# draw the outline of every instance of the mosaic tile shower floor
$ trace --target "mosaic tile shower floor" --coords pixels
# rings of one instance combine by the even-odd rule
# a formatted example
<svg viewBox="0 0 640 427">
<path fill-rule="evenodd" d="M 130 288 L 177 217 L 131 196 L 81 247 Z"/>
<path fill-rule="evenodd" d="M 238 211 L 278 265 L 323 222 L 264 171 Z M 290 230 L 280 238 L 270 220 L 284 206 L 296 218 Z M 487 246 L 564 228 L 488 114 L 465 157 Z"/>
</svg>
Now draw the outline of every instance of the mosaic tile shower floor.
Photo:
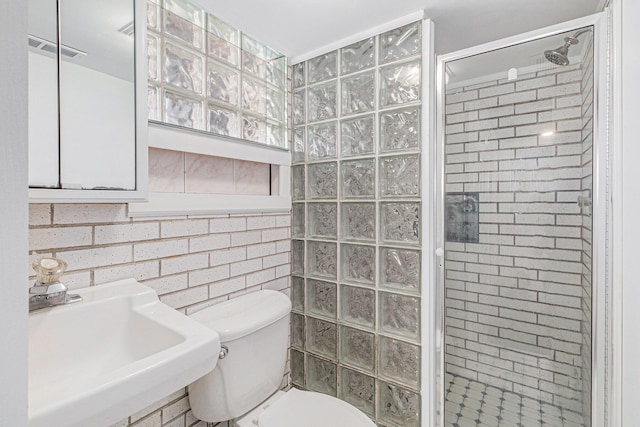
<svg viewBox="0 0 640 427">
<path fill-rule="evenodd" d="M 446 375 L 445 427 L 574 427 L 584 427 L 584 423 L 581 415 L 541 401 L 519 395 L 513 392 L 507 391 L 458 376 Z"/>
</svg>

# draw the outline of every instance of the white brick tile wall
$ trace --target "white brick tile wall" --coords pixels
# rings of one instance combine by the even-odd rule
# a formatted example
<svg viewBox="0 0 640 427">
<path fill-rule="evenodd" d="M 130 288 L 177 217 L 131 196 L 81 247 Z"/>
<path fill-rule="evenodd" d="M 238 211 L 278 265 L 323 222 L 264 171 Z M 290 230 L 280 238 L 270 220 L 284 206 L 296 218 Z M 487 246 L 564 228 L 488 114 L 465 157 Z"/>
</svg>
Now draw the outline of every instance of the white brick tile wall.
<svg viewBox="0 0 640 427">
<path fill-rule="evenodd" d="M 247 228 L 247 218 L 243 217 L 227 217 L 223 218 L 214 218 L 209 220 L 210 232 L 213 233 L 228 232 L 245 231 Z"/>
<path fill-rule="evenodd" d="M 262 284 L 276 279 L 275 274 L 275 268 L 264 269 L 259 271 L 255 273 L 247 274 L 246 279 L 247 286 L 253 286 L 258 284 Z"/>
<path fill-rule="evenodd" d="M 446 105 L 476 99 L 478 98 L 478 92 L 474 90 L 472 91 L 463 91 L 456 93 L 448 94 L 446 98 Z"/>
<path fill-rule="evenodd" d="M 537 91 L 538 99 L 551 98 L 556 98 L 560 96 L 565 95 L 577 94 L 581 92 L 581 87 L 580 83 L 572 83 L 568 84 L 557 85 L 552 87 L 540 89 Z"/>
<path fill-rule="evenodd" d="M 564 108 L 574 106 L 582 105 L 583 99 L 582 100 L 582 95 L 572 95 L 574 96 L 569 96 L 561 97 L 556 100 L 556 107 L 559 108 Z"/>
<path fill-rule="evenodd" d="M 500 138 L 495 134 L 491 136 L 487 135 L 482 135 L 480 142 L 471 142 L 464 145 L 465 151 L 469 152 L 478 151 L 494 150 L 498 149 L 499 145 L 498 141 L 493 141 L 489 139 L 496 138 Z M 504 129 L 510 132 L 511 134 L 512 130 L 510 129 Z M 485 132 L 480 132 L 482 134 Z"/>
<path fill-rule="evenodd" d="M 52 204 L 53 216 L 53 223 L 61 225 L 65 224 L 92 223 L 96 222 L 101 223 L 129 222 L 131 220 L 127 217 L 126 210 L 127 208 L 125 204 L 94 204 L 90 205 L 72 204 Z"/>
<path fill-rule="evenodd" d="M 515 88 L 514 83 L 509 83 L 507 84 L 503 84 L 491 86 L 484 88 L 479 90 L 479 97 L 482 98 L 505 94 L 514 92 Z"/>
<path fill-rule="evenodd" d="M 82 288 L 86 286 L 86 283 L 89 283 L 91 279 L 91 271 L 80 271 L 78 272 L 70 272 L 65 275 L 65 283 L 69 289 L 73 290 Z M 28 284 L 31 285 L 31 283 Z"/>
<path fill-rule="evenodd" d="M 456 145 L 450 145 L 446 147 L 446 152 L 447 154 L 451 154 L 462 153 L 464 150 L 464 146 L 463 144 L 460 144 Z"/>
<path fill-rule="evenodd" d="M 249 273 L 257 271 L 262 269 L 262 259 L 251 259 L 251 260 L 236 262 L 231 264 L 231 276 L 235 276 Z"/>
<path fill-rule="evenodd" d="M 477 110 L 486 108 L 497 107 L 498 105 L 498 100 L 498 97 L 488 98 L 479 100 L 464 102 L 464 110 L 466 111 L 473 110 Z"/>
<path fill-rule="evenodd" d="M 165 276 L 155 279 L 144 281 L 143 283 L 148 286 L 152 288 L 160 295 L 177 292 L 188 288 L 188 273 L 183 273 L 170 276 Z"/>
<path fill-rule="evenodd" d="M 222 249 L 210 252 L 209 254 L 210 264 L 212 266 L 227 264 L 234 262 L 245 260 L 247 259 L 247 253 L 248 249 L 253 246 L 247 247 L 239 247 L 227 249 Z"/>
<path fill-rule="evenodd" d="M 503 105 L 516 104 L 536 100 L 536 90 L 530 90 L 532 91 L 518 92 L 513 94 L 505 95 L 499 97 L 499 105 Z"/>
<path fill-rule="evenodd" d="M 553 122 L 546 122 L 542 123 L 539 123 L 531 125 L 524 125 L 516 127 L 516 136 L 539 135 L 548 132 L 552 132 L 556 130 L 556 124 Z"/>
<path fill-rule="evenodd" d="M 239 276 L 231 279 L 222 281 L 209 285 L 209 293 L 210 298 L 214 298 L 233 293 L 237 292 L 241 290 L 246 289 L 246 276 Z"/>
<path fill-rule="evenodd" d="M 255 231 L 238 232 L 231 234 L 231 246 L 247 246 L 245 245 L 260 243 L 261 241 L 261 232 L 257 230 L 253 230 Z"/>
<path fill-rule="evenodd" d="M 582 116 L 590 114 L 591 95 L 581 93 L 582 68 L 573 66 L 520 77 L 516 82 L 490 82 L 446 98 L 450 105 L 446 134 L 447 191 L 477 191 L 480 195 L 479 216 L 480 243 L 446 243 L 447 369 L 451 372 L 550 402 L 565 398 L 570 407 L 576 406 L 583 375 L 581 356 L 584 295 L 588 293 L 582 281 L 583 271 L 590 272 L 583 263 L 590 259 L 586 252 L 589 225 L 576 203 L 577 198 L 590 183 L 592 121 L 583 122 Z M 544 136 L 540 134 L 550 131 L 555 133 Z"/>
<path fill-rule="evenodd" d="M 512 126 L 517 125 L 536 123 L 538 120 L 538 115 L 534 113 L 530 113 L 528 114 L 514 115 L 500 118 L 499 123 L 500 127 Z"/>
<path fill-rule="evenodd" d="M 538 139 L 537 135 L 533 136 L 527 136 L 523 137 L 500 139 L 500 149 L 519 148 L 533 147 L 537 147 L 538 143 Z"/>
<path fill-rule="evenodd" d="M 289 295 L 290 255 L 290 216 L 281 214 L 147 218 L 130 218 L 126 216 L 126 204 L 32 204 L 30 210 L 30 260 L 34 261 L 41 256 L 56 256 L 68 262 L 69 272 L 62 277 L 71 290 L 126 278 L 134 278 L 151 287 L 159 294 L 161 301 L 185 313 L 191 313 L 238 295 L 263 288 L 274 289 Z M 194 418 L 190 411 L 185 388 L 114 425 L 130 426 L 205 426 Z"/>
<path fill-rule="evenodd" d="M 178 239 L 176 240 L 165 240 L 141 243 L 136 243 L 134 246 L 134 261 L 141 261 L 151 259 L 155 259 L 183 254 L 188 252 L 189 243 L 188 239 Z"/>
<path fill-rule="evenodd" d="M 267 243 L 256 244 L 247 248 L 247 258 L 249 259 L 258 257 L 262 257 L 275 254 L 276 252 L 276 244 L 273 242 L 269 242 Z"/>
<path fill-rule="evenodd" d="M 149 260 L 151 261 L 137 262 L 132 264 L 118 265 L 101 268 L 95 268 L 93 271 L 93 283 L 98 284 L 134 277 L 141 281 L 158 277 L 160 274 L 160 261 L 156 260 Z"/>
<path fill-rule="evenodd" d="M 458 113 L 463 111 L 463 103 L 459 103 L 455 104 L 450 104 L 446 106 L 446 114 L 453 114 Z"/>
<path fill-rule="evenodd" d="M 468 133 L 463 133 L 451 134 L 446 136 L 446 141 L 448 145 L 451 144 L 461 143 L 474 141 L 478 141 L 478 132 L 466 132 Z"/>
<path fill-rule="evenodd" d="M 161 237 L 165 238 L 186 236 L 208 234 L 209 228 L 209 223 L 207 219 L 190 219 L 192 220 L 168 221 L 164 221 L 160 223 L 161 227 Z"/>
<path fill-rule="evenodd" d="M 483 120 L 464 122 L 464 128 L 465 132 L 469 132 L 487 129 L 493 129 L 498 127 L 498 119 L 486 119 L 488 120 Z"/>
<path fill-rule="evenodd" d="M 543 87 L 552 86 L 556 84 L 556 77 L 557 76 L 553 75 L 546 76 L 537 78 L 521 80 L 516 83 L 516 91 L 522 91 L 540 88 Z"/>
<path fill-rule="evenodd" d="M 231 247 L 230 246 L 230 234 L 211 234 L 206 236 L 191 238 L 189 240 L 189 252 L 193 253 L 198 252 Z"/>
<path fill-rule="evenodd" d="M 560 84 L 577 81 L 582 79 L 582 75 L 583 71 L 578 69 L 579 70 L 575 70 L 565 73 L 561 73 L 557 74 L 557 83 Z"/>
<path fill-rule="evenodd" d="M 250 230 L 257 229 L 261 229 L 276 228 L 276 217 L 272 215 L 268 215 L 270 216 L 252 217 L 247 218 L 247 229 Z"/>
<path fill-rule="evenodd" d="M 545 147 L 528 148 L 516 149 L 516 156 L 521 159 L 526 158 L 533 158 L 550 157 L 556 155 L 556 147 L 552 146 L 543 146 Z"/>
<path fill-rule="evenodd" d="M 479 119 L 486 119 L 493 118 L 497 117 L 510 116 L 514 114 L 515 109 L 513 105 L 504 106 L 495 108 L 486 108 L 479 111 Z"/>
<path fill-rule="evenodd" d="M 208 299 L 208 290 L 207 286 L 199 286 L 201 287 L 188 288 L 181 291 L 162 295 L 160 296 L 160 300 L 171 307 L 178 309 L 178 308 L 198 303 Z"/>
<path fill-rule="evenodd" d="M 540 101 L 531 102 L 515 105 L 515 113 L 518 114 L 550 110 L 555 108 L 555 99 L 549 99 Z"/>
<path fill-rule="evenodd" d="M 451 124 L 465 122 L 478 120 L 478 111 L 472 111 L 468 112 L 463 112 L 455 114 L 448 114 L 446 118 L 447 124 Z"/>
<path fill-rule="evenodd" d="M 205 269 L 189 271 L 188 274 L 188 279 L 189 287 L 193 287 L 218 281 L 229 278 L 230 276 L 230 265 L 220 265 L 222 266 L 213 267 Z"/>
<path fill-rule="evenodd" d="M 276 254 L 269 256 L 263 256 L 263 268 L 269 268 L 277 266 L 288 265 L 289 263 L 289 253 L 279 253 L 281 254 Z"/>
<path fill-rule="evenodd" d="M 509 138 L 515 136 L 515 132 L 514 128 L 502 128 L 500 129 L 494 129 L 484 130 L 479 132 L 479 140 L 484 141 L 494 139 Z"/>
<path fill-rule="evenodd" d="M 101 225 L 95 226 L 94 234 L 95 244 L 104 244 L 121 243 L 157 239 L 160 237 L 160 224 L 157 222 L 146 222 L 144 223 L 131 223 L 111 225 Z"/>
<path fill-rule="evenodd" d="M 32 204 L 29 210 L 29 224 L 33 226 L 46 225 L 51 224 L 52 218 L 52 205 L 48 204 Z"/>
<path fill-rule="evenodd" d="M 199 269 L 209 267 L 209 255 L 206 253 L 195 253 L 197 254 L 192 254 L 176 256 L 165 258 L 160 261 L 162 275 L 168 275 L 186 271 Z"/>
<path fill-rule="evenodd" d="M 580 107 L 575 107 L 573 108 L 555 109 L 550 111 L 542 112 L 538 113 L 538 120 L 546 122 L 547 121 L 553 121 L 570 119 L 575 118 L 579 118 L 581 119 L 583 115 Z"/>
<path fill-rule="evenodd" d="M 82 249 L 72 250 L 66 250 L 62 249 L 54 251 L 56 256 L 66 261 L 68 265 L 68 271 L 72 271 L 82 269 L 87 269 L 112 265 L 129 263 L 133 261 L 132 245 L 118 245 L 120 246 L 96 247 L 90 247 Z"/>
<path fill-rule="evenodd" d="M 291 231 L 289 227 L 280 227 L 282 228 L 277 228 L 265 230 L 262 231 L 262 242 L 275 241 L 279 241 L 291 238 L 290 237 Z"/>
<path fill-rule="evenodd" d="M 91 245 L 92 241 L 92 228 L 86 227 L 71 227 L 49 228 L 32 228 L 29 232 L 29 239 L 34 242 L 29 249 L 33 250 L 39 250 L 55 248 L 60 245 L 67 247 L 74 247 Z"/>
</svg>

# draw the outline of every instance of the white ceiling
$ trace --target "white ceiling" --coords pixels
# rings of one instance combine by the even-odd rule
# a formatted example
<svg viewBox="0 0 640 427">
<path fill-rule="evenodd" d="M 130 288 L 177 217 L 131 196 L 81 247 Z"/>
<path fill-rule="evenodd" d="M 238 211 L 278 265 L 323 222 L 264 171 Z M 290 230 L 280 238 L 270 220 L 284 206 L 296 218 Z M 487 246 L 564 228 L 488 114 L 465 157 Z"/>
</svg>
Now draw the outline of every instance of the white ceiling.
<svg viewBox="0 0 640 427">
<path fill-rule="evenodd" d="M 342 39 L 423 9 L 427 16 L 434 21 L 436 29 L 436 51 L 440 54 L 454 51 L 591 14 L 597 11 L 600 0 L 225 0 L 192 0 L 212 13 L 289 57 L 300 56 Z"/>
</svg>

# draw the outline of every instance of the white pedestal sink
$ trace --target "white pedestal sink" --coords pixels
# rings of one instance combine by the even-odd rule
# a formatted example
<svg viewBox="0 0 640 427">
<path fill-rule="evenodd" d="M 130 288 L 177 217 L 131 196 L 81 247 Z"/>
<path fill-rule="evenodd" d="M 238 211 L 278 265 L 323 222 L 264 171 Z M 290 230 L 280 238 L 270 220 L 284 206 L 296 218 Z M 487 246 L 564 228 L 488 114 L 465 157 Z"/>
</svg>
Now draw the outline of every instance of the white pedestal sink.
<svg viewBox="0 0 640 427">
<path fill-rule="evenodd" d="M 107 426 L 188 385 L 214 368 L 220 351 L 220 341 L 217 333 L 160 302 L 154 290 L 130 279 L 74 291 L 84 297 L 82 302 L 32 312 L 29 317 L 29 427 L 95 426 Z"/>
</svg>

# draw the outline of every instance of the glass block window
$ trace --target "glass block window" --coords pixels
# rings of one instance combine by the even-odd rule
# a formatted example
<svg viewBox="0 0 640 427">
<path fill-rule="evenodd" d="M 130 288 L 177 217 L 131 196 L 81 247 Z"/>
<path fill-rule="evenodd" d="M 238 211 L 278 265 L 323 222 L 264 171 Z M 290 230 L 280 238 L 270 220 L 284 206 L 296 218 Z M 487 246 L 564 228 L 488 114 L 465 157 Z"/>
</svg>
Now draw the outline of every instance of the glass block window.
<svg viewBox="0 0 640 427">
<path fill-rule="evenodd" d="M 420 216 L 421 206 L 421 65 L 421 22 L 415 22 L 292 66 L 293 170 L 292 177 L 293 211 L 293 310 L 291 363 L 292 381 L 295 386 L 336 396 L 358 407 L 379 424 L 389 427 L 416 427 L 420 425 L 421 324 L 420 260 L 421 244 Z"/>
<path fill-rule="evenodd" d="M 212 15 L 184 0 L 148 0 L 147 7 L 148 39 L 147 43 L 149 120 L 210 133 L 225 137 L 236 138 L 277 147 L 288 148 L 286 127 L 287 89 L 287 64 L 286 57 Z"/>
</svg>

